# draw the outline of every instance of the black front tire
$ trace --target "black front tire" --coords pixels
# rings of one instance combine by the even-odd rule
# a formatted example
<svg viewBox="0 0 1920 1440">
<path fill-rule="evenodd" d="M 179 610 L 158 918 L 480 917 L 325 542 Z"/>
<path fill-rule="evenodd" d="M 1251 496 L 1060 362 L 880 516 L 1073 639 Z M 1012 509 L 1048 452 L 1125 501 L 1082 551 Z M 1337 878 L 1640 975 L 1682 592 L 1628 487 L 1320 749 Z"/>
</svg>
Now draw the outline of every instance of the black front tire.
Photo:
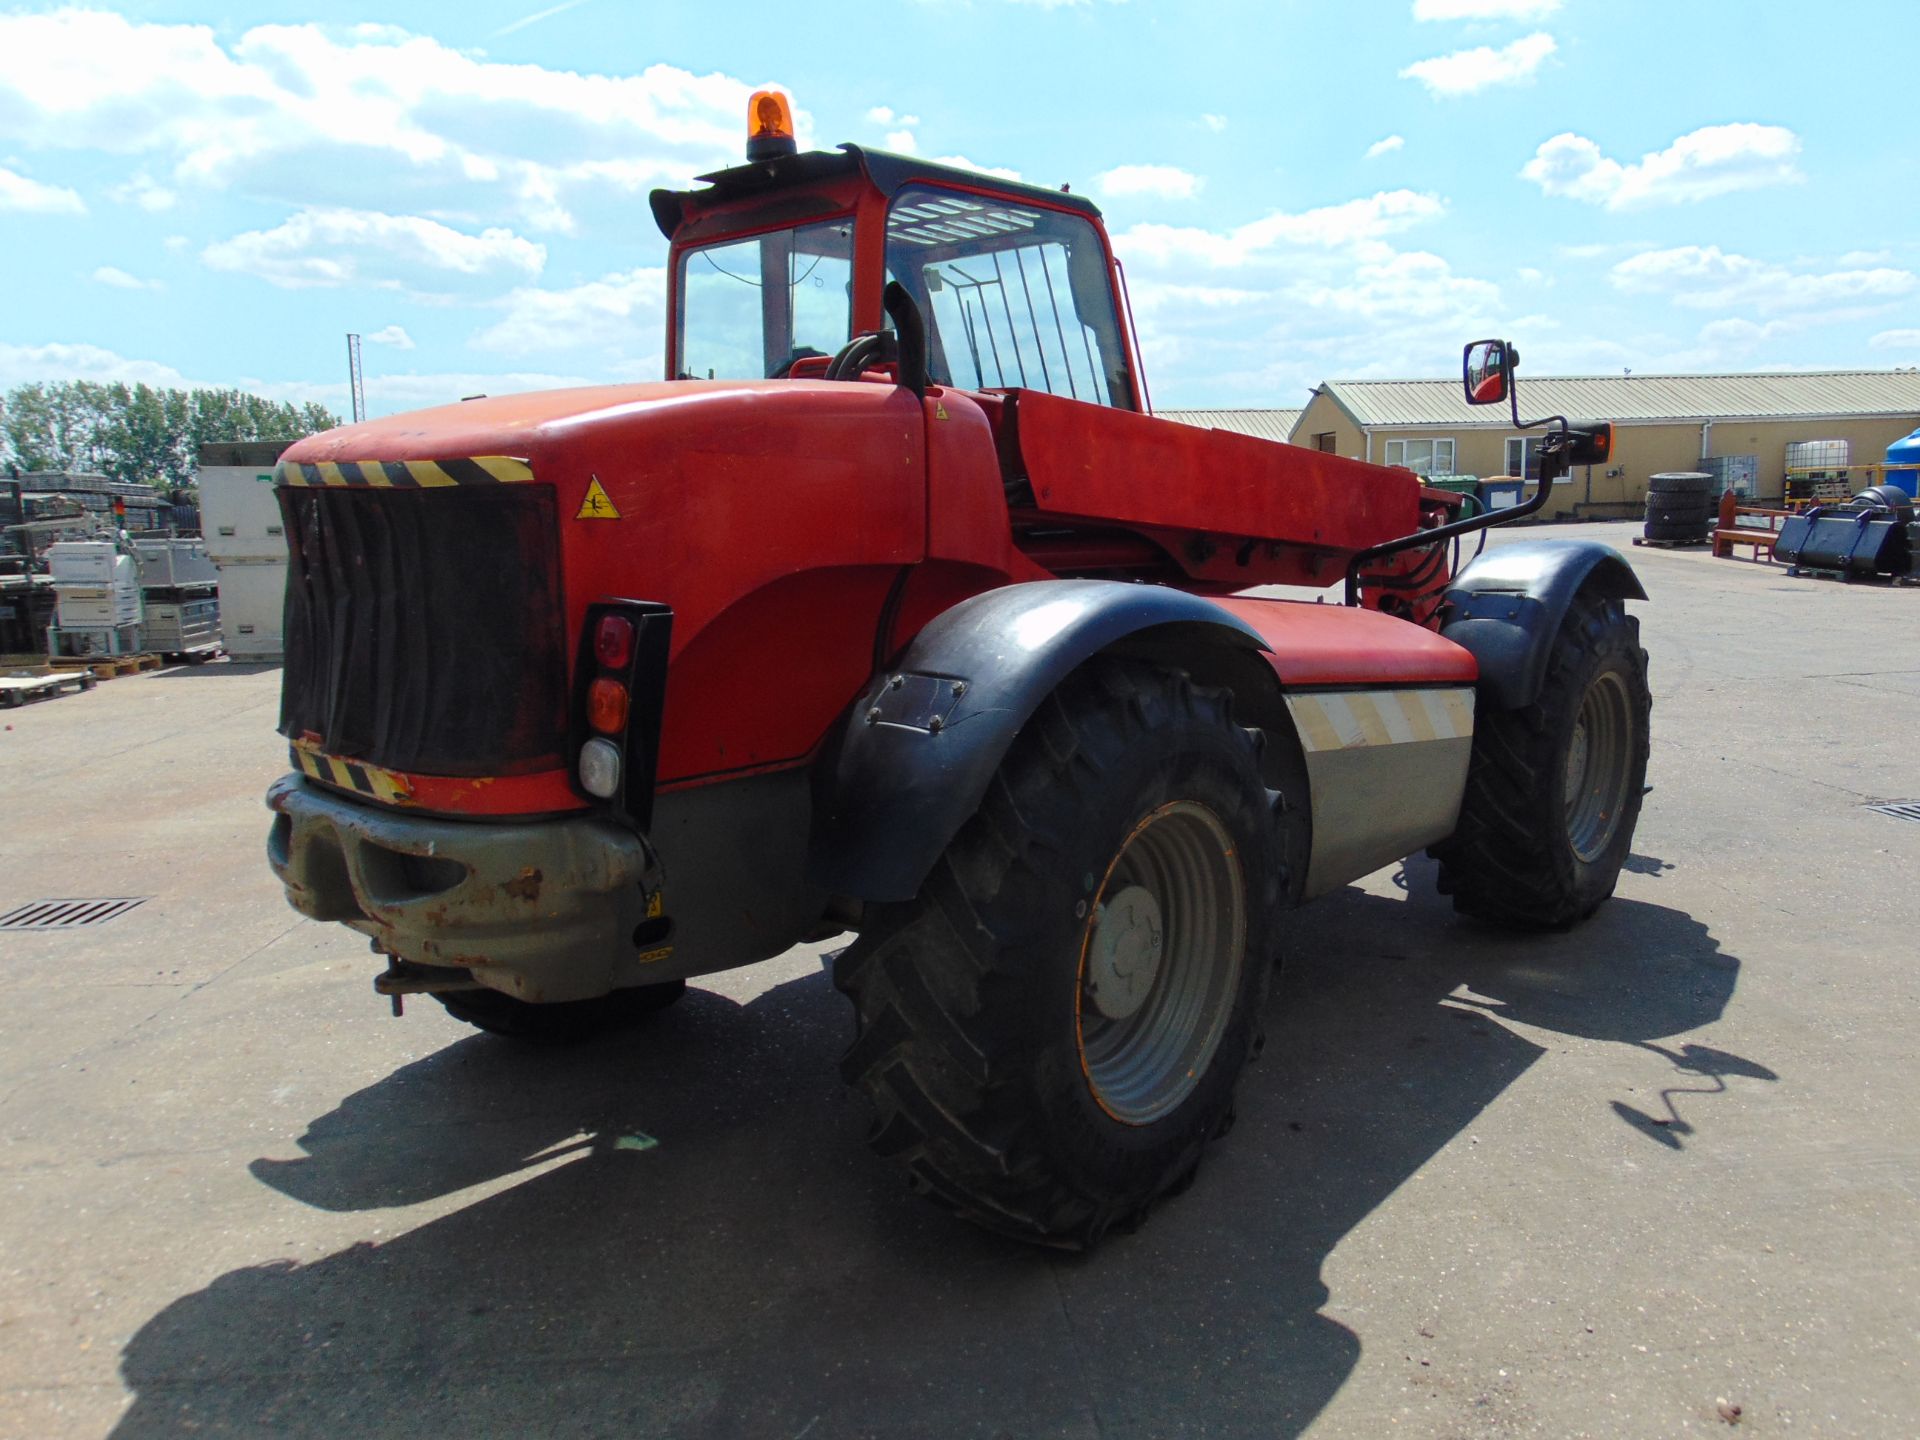
<svg viewBox="0 0 1920 1440">
<path fill-rule="evenodd" d="M 627 988 L 591 999 L 544 1004 L 527 1002 L 490 989 L 453 992 L 434 996 L 453 1017 L 488 1033 L 534 1044 L 569 1044 L 633 1024 L 676 1003 L 686 994 L 686 981 L 680 980 Z"/>
<path fill-rule="evenodd" d="M 985 1228 L 1028 1241 L 1082 1249 L 1191 1180 L 1205 1145 L 1229 1126 L 1239 1074 L 1258 1043 L 1284 883 L 1270 797 L 1259 772 L 1260 734 L 1234 724 L 1225 692 L 1197 689 L 1182 673 L 1101 658 L 1074 673 L 1020 732 L 977 813 L 955 837 L 914 901 L 870 908 L 860 939 L 836 964 L 834 979 L 856 1008 L 857 1038 L 842 1063 L 843 1076 L 874 1103 L 873 1148 L 905 1166 L 913 1188 Z"/>
<path fill-rule="evenodd" d="M 1619 602 L 1582 594 L 1571 607 L 1556 638 L 1542 691 L 1533 704 L 1514 711 L 1483 713 L 1477 719 L 1469 774 L 1457 832 L 1430 852 L 1440 863 L 1439 886 L 1459 912 L 1494 922 L 1529 928 L 1556 928 L 1586 918 L 1613 893 L 1639 818 L 1649 752 L 1650 695 L 1645 652 L 1638 643 L 1638 623 Z"/>
</svg>

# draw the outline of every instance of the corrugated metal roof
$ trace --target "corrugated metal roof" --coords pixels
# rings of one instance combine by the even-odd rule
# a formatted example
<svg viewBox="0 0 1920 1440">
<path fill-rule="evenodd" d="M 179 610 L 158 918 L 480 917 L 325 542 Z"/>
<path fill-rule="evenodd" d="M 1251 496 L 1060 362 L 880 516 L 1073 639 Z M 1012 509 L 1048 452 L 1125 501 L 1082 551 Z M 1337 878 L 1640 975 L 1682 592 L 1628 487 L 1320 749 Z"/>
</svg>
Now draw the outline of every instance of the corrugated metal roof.
<svg viewBox="0 0 1920 1440">
<path fill-rule="evenodd" d="M 1202 428 L 1225 430 L 1272 440 L 1287 441 L 1303 410 L 1299 408 L 1287 409 L 1158 410 L 1155 416 Z"/>
<path fill-rule="evenodd" d="M 1723 419 L 1801 419 L 1920 415 L 1920 370 L 1858 370 L 1815 372 L 1768 372 L 1743 374 L 1571 376 L 1555 377 L 1520 375 L 1520 395 L 1524 418 L 1559 413 L 1572 418 L 1634 423 Z M 1329 381 L 1324 388 L 1365 428 L 1438 425 L 1511 428 L 1503 407 L 1468 407 L 1459 379 Z"/>
</svg>

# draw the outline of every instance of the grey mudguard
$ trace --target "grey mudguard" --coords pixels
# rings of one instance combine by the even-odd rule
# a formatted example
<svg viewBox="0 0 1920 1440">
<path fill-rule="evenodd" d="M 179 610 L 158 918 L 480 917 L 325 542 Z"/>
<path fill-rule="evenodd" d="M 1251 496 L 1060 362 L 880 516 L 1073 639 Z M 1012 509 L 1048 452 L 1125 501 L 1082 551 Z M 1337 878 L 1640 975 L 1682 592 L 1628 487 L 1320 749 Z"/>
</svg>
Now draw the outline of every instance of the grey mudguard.
<svg viewBox="0 0 1920 1440">
<path fill-rule="evenodd" d="M 1474 654 L 1480 667 L 1480 692 L 1494 709 L 1511 710 L 1530 704 L 1540 693 L 1554 638 L 1575 596 L 1588 587 L 1604 598 L 1646 600 L 1646 592 L 1627 562 L 1615 550 L 1595 542 L 1539 540 L 1508 545 L 1480 556 L 1463 570 L 1445 594 L 1452 615 L 1439 633 Z"/>
<path fill-rule="evenodd" d="M 976 810 L 1014 737 L 1050 692 L 1079 664 L 1124 639 L 1168 627 L 1192 633 L 1192 643 L 1267 648 L 1254 629 L 1201 597 L 1159 586 L 1095 580 L 1020 583 L 975 596 L 939 616 L 918 635 L 894 667 L 881 674 L 853 709 L 835 746 L 818 765 L 809 879 L 832 893 L 871 902 L 912 899 L 955 832 Z"/>
</svg>

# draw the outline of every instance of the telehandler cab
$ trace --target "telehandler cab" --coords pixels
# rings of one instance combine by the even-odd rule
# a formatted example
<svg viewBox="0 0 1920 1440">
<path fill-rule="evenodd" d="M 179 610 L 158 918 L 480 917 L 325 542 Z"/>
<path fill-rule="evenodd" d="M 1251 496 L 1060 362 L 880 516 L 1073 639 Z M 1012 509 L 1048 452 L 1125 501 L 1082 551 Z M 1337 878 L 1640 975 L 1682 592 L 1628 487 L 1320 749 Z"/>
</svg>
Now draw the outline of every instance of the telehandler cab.
<svg viewBox="0 0 1920 1440">
<path fill-rule="evenodd" d="M 1592 543 L 1513 543 L 1458 566 L 1462 538 L 1537 509 L 1553 473 L 1604 453 L 1611 432 L 1552 420 L 1534 500 L 1491 516 L 1401 470 L 1153 417 L 1120 271 L 1095 206 L 1079 196 L 856 147 L 797 154 L 784 96 L 752 100 L 748 162 L 650 202 L 670 246 L 666 381 L 485 399 L 333 429 L 289 449 L 276 476 L 291 550 L 281 719 L 294 770 L 271 787 L 269 857 L 297 911 L 361 931 L 388 960 L 379 992 L 428 995 L 479 1028 L 542 1039 L 584 1033 L 667 1005 L 696 977 L 852 930 L 833 968 L 858 1024 L 841 1069 L 878 1112 L 870 1138 L 928 1196 L 995 1231 L 1048 1244 L 1083 1246 L 1185 1182 L 1231 1115 L 1236 1081 L 1254 1050 L 1288 909 L 1427 846 L 1459 911 L 1548 929 L 1582 919 L 1612 893 L 1641 808 L 1650 708 L 1645 656 L 1623 602 L 1646 596 L 1620 556 Z M 1487 340 L 1466 349 L 1467 398 L 1516 408 L 1512 346 Z M 1333 591 L 1305 601 L 1247 594 L 1274 584 Z"/>
</svg>

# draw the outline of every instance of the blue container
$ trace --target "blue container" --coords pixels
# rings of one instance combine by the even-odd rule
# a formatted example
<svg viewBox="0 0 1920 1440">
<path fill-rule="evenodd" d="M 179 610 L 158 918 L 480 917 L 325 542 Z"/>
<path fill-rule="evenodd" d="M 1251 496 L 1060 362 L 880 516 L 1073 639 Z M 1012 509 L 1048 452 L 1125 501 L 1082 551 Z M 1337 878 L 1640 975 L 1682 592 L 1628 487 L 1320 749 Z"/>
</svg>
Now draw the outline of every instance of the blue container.
<svg viewBox="0 0 1920 1440">
<path fill-rule="evenodd" d="M 1920 497 L 1920 429 L 1916 429 L 1913 433 L 1889 446 L 1886 455 L 1885 483 L 1896 486 L 1911 497 Z"/>
<path fill-rule="evenodd" d="M 1518 479 L 1488 479 L 1482 482 L 1481 489 L 1488 509 L 1497 511 L 1517 506 L 1521 500 L 1521 495 L 1525 482 Z"/>
</svg>

